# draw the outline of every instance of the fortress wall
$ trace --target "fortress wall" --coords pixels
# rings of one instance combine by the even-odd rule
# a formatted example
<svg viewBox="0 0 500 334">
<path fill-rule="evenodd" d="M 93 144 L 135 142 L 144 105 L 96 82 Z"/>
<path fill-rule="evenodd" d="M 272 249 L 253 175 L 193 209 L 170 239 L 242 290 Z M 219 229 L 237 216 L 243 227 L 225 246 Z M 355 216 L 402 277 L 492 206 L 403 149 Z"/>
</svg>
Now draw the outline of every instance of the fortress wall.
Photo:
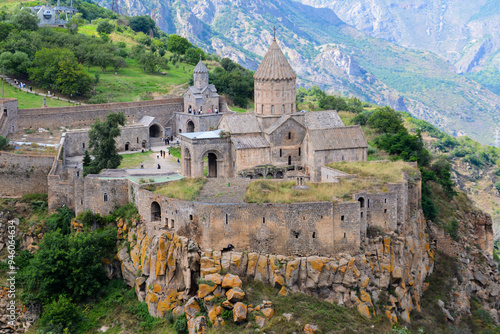
<svg viewBox="0 0 500 334">
<path fill-rule="evenodd" d="M 18 103 L 17 99 L 8 98 L 0 99 L 0 135 L 6 138 L 8 134 L 17 131 L 18 107 Z"/>
<path fill-rule="evenodd" d="M 183 107 L 183 98 L 173 98 L 170 99 L 134 102 L 112 103 L 108 104 L 86 105 L 67 107 L 28 109 L 19 110 L 18 128 L 22 129 L 27 128 L 40 128 L 75 127 L 73 128 L 90 127 L 97 117 L 103 119 L 109 112 L 124 112 L 128 122 L 138 121 L 144 116 L 151 116 L 156 117 L 161 124 L 165 126 L 172 123 L 172 118 L 175 112 L 181 111 Z"/>
<path fill-rule="evenodd" d="M 149 128 L 145 126 L 126 126 L 120 128 L 121 134 L 119 137 L 115 138 L 116 146 L 118 151 L 125 151 L 125 145 L 129 143 L 129 150 L 133 150 L 134 146 L 139 151 L 142 147 L 142 143 L 145 142 L 146 147 L 149 147 Z M 69 157 L 74 156 L 79 156 L 84 155 L 85 150 L 89 150 L 89 142 L 88 129 L 83 130 L 79 130 L 66 132 L 65 151 L 65 155 Z"/>
<path fill-rule="evenodd" d="M 308 159 L 309 163 L 313 162 L 313 166 L 308 170 L 311 174 L 311 180 L 314 182 L 319 182 L 321 179 L 321 167 L 325 165 L 333 162 L 346 161 L 351 162 L 360 161 L 364 161 L 367 155 L 367 148 L 359 148 L 345 149 L 322 151 L 312 151 L 312 147 L 310 146 L 311 151 Z"/>
<path fill-rule="evenodd" d="M 118 208 L 128 203 L 128 179 L 104 179 L 96 177 L 87 176 L 84 183 L 84 196 L 83 201 L 84 207 L 80 208 L 84 211 L 88 209 L 95 213 L 98 213 L 102 215 L 106 215 Z"/>
<path fill-rule="evenodd" d="M 47 176 L 54 162 L 55 156 L 29 155 L 23 155 L 4 152 L 0 152 L 0 196 L 19 196 L 30 193 L 48 193 L 48 187 Z"/>
<path fill-rule="evenodd" d="M 354 195 L 357 202 L 360 198 L 364 198 L 364 208 L 359 209 L 364 213 L 366 227 L 375 226 L 385 231 L 396 231 L 398 226 L 397 223 L 398 210 L 397 205 L 398 199 L 397 201 L 398 194 L 394 192 L 389 192 L 385 193 L 379 193 L 375 194 L 371 193 L 361 193 Z"/>
<path fill-rule="evenodd" d="M 149 235 L 160 235 L 166 231 L 174 232 L 197 242 L 205 248 L 220 250 L 231 244 L 238 249 L 266 253 L 294 255 L 298 256 L 319 254 L 332 255 L 338 252 L 353 252 L 358 250 L 360 245 L 360 215 L 359 202 L 337 203 L 328 202 L 281 204 L 274 203 L 264 204 L 239 203 L 235 204 L 208 204 L 179 200 L 156 195 L 131 183 L 130 199 L 134 200 L 141 216 L 145 220 Z M 154 200 L 161 206 L 161 218 L 151 222 L 151 204 Z"/>
</svg>

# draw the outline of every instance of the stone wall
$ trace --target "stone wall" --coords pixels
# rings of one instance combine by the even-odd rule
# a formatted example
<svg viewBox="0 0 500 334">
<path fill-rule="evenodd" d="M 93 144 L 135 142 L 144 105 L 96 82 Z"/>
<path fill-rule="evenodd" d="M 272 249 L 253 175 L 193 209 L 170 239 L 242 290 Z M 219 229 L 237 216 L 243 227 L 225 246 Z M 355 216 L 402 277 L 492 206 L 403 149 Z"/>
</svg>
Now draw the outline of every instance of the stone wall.
<svg viewBox="0 0 500 334">
<path fill-rule="evenodd" d="M 111 112 L 124 112 L 127 122 L 139 121 L 144 116 L 149 116 L 156 117 L 159 122 L 165 127 L 173 127 L 175 120 L 175 112 L 179 112 L 183 110 L 183 98 L 172 98 L 168 99 L 146 101 L 113 103 L 107 104 L 85 105 L 68 107 L 25 109 L 19 110 L 18 129 L 35 128 L 51 128 L 64 127 L 77 128 L 90 127 L 94 122 L 96 118 L 104 119 L 107 114 Z"/>
<path fill-rule="evenodd" d="M 348 179 L 357 178 L 357 175 L 348 174 L 332 168 L 326 166 L 322 166 L 321 169 L 321 181 L 319 182 L 326 183 L 335 183 L 339 182 L 340 179 Z"/>
<path fill-rule="evenodd" d="M 0 152 L 0 196 L 11 196 L 13 197 L 31 193 L 48 193 L 47 175 L 52 167 L 55 157 L 53 156 L 31 155 L 23 155 L 4 152 Z"/>
<path fill-rule="evenodd" d="M 178 200 L 157 195 L 132 184 L 129 199 L 134 202 L 144 220 L 148 222 L 149 234 L 160 234 L 165 231 L 171 231 L 195 241 L 204 248 L 221 250 L 231 244 L 241 250 L 294 256 L 333 255 L 339 252 L 351 253 L 356 251 L 369 226 L 376 226 L 382 231 L 403 231 L 401 225 L 408 225 L 408 214 L 398 212 L 407 208 L 398 206 L 399 202 L 408 203 L 408 197 L 418 196 L 419 182 L 411 191 L 418 193 L 409 195 L 400 190 L 409 188 L 404 183 L 393 185 L 393 191 L 377 194 L 361 193 L 354 195 L 354 202 L 336 203 L 329 202 L 281 204 L 277 203 L 255 204 L 249 203 L 227 204 L 209 204 Z M 154 218 L 151 213 L 153 202 L 159 206 L 160 214 Z M 364 198 L 362 208 L 359 198 Z"/>
<path fill-rule="evenodd" d="M 0 135 L 6 138 L 9 133 L 12 133 L 18 130 L 17 122 L 18 118 L 18 104 L 17 99 L 9 98 L 0 98 Z"/>
<path fill-rule="evenodd" d="M 208 131 L 216 129 L 222 116 L 222 113 L 217 114 L 213 113 L 209 114 L 197 115 L 192 114 L 185 112 L 187 113 L 176 113 L 176 118 L 177 130 L 176 134 L 182 133 L 193 132 L 197 132 Z M 188 131 L 188 122 L 192 122 L 194 127 L 192 131 Z"/>
<path fill-rule="evenodd" d="M 115 139 L 116 145 L 118 151 L 133 150 L 140 150 L 143 146 L 147 148 L 149 147 L 149 129 L 147 126 L 139 125 L 129 125 L 131 126 L 120 127 L 121 135 Z M 89 150 L 89 138 L 88 133 L 89 129 L 83 129 L 81 130 L 74 130 L 66 132 L 66 138 L 64 146 L 65 154 L 67 157 L 84 155 L 85 150 Z"/>
</svg>

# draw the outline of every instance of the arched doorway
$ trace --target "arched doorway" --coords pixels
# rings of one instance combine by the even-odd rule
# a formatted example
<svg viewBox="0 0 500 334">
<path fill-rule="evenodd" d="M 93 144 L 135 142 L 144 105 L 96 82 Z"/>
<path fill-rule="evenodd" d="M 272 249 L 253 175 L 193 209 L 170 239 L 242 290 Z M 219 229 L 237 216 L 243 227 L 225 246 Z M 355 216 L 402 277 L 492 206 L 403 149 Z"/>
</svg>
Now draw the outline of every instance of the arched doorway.
<svg viewBox="0 0 500 334">
<path fill-rule="evenodd" d="M 128 141 L 125 145 L 125 151 L 128 151 L 130 148 L 130 144 Z"/>
<path fill-rule="evenodd" d="M 184 175 L 187 177 L 191 177 L 191 156 L 190 152 L 188 148 L 186 148 L 184 154 L 182 155 L 183 157 L 184 166 L 183 167 L 184 171 Z"/>
<path fill-rule="evenodd" d="M 146 148 L 147 144 L 147 141 L 145 140 L 143 140 L 141 146 L 142 148 Z"/>
<path fill-rule="evenodd" d="M 151 221 L 161 221 L 161 208 L 158 202 L 154 201 L 151 204 Z"/>
<path fill-rule="evenodd" d="M 195 127 L 193 122 L 190 120 L 189 122 L 188 120 L 187 127 L 186 133 L 187 132 L 189 133 L 194 132 Z"/>
<path fill-rule="evenodd" d="M 357 200 L 360 202 L 360 208 L 364 208 L 364 199 L 365 198 L 361 197 Z"/>
<path fill-rule="evenodd" d="M 157 124 L 152 124 L 149 129 L 149 133 L 150 137 L 161 137 L 161 133 L 162 133 L 161 127 Z"/>
<path fill-rule="evenodd" d="M 217 158 L 216 154 L 212 153 L 208 153 L 208 177 L 212 178 L 216 178 L 217 176 Z"/>
<path fill-rule="evenodd" d="M 279 179 L 283 179 L 283 173 L 282 171 L 278 171 L 276 174 L 276 178 Z"/>
</svg>

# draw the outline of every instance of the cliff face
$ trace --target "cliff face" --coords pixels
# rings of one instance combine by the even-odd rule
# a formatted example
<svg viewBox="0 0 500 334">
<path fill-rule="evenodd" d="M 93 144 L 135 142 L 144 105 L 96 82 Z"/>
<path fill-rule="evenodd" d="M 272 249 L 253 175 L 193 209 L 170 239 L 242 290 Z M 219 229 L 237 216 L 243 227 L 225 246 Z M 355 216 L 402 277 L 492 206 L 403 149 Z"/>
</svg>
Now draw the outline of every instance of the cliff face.
<svg viewBox="0 0 500 334">
<path fill-rule="evenodd" d="M 199 277 L 206 279 L 209 275 L 225 272 L 244 278 L 257 280 L 281 288 L 280 293 L 303 292 L 348 307 L 357 307 L 360 313 L 368 317 L 372 317 L 374 305 L 382 304 L 387 315 L 393 322 L 399 318 L 410 322 L 410 311 L 420 309 L 420 299 L 426 286 L 424 282 L 434 265 L 434 252 L 431 248 L 425 230 L 425 223 L 418 209 L 412 215 L 407 226 L 400 229 L 400 233 L 385 233 L 375 228 L 369 230 L 369 237 L 365 239 L 357 254 L 352 255 L 340 253 L 333 257 L 298 257 L 230 251 L 201 250 L 194 242 L 168 232 L 162 234 L 152 231 L 150 236 L 144 223 L 139 223 L 134 226 L 120 225 L 120 238 L 126 238 L 131 245 L 130 254 L 125 247 L 118 253 L 123 276 L 128 285 L 134 286 L 139 299 L 148 303 L 150 313 L 155 316 L 163 316 L 166 311 L 175 309 L 187 303 L 195 295 L 200 296 L 196 282 Z M 229 288 L 224 288 L 220 291 L 214 289 L 200 297 L 209 299 L 228 293 Z"/>
</svg>

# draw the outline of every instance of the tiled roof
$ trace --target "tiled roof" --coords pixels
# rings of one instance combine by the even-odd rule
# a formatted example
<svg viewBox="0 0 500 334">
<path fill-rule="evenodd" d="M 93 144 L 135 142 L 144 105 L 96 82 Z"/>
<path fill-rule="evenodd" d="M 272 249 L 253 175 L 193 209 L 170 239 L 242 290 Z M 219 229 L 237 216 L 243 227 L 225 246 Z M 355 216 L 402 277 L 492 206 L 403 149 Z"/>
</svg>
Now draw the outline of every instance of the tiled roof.
<svg viewBox="0 0 500 334">
<path fill-rule="evenodd" d="M 308 129 L 312 130 L 317 129 L 327 129 L 331 128 L 344 127 L 344 123 L 343 122 L 336 111 L 332 110 L 324 111 L 310 112 L 304 113 L 305 117 L 305 125 Z"/>
<path fill-rule="evenodd" d="M 195 68 L 194 67 L 193 73 L 208 73 L 209 71 L 208 69 L 201 60 L 200 60 Z"/>
<path fill-rule="evenodd" d="M 260 126 L 254 113 L 244 113 L 242 114 L 227 114 L 223 116 L 220 122 L 218 127 L 233 134 L 261 133 Z"/>
<path fill-rule="evenodd" d="M 276 41 L 273 42 L 254 75 L 254 79 L 261 80 L 277 80 L 296 79 L 296 75 L 283 53 Z"/>
<path fill-rule="evenodd" d="M 368 145 L 360 126 L 356 125 L 357 126 L 341 127 L 326 129 L 309 130 L 309 138 L 315 151 L 339 149 L 358 148 L 366 148 Z"/>
<path fill-rule="evenodd" d="M 263 148 L 270 147 L 270 146 L 266 139 L 262 136 L 258 136 L 256 137 L 232 137 L 231 139 L 236 149 L 242 149 L 259 148 Z"/>
</svg>

